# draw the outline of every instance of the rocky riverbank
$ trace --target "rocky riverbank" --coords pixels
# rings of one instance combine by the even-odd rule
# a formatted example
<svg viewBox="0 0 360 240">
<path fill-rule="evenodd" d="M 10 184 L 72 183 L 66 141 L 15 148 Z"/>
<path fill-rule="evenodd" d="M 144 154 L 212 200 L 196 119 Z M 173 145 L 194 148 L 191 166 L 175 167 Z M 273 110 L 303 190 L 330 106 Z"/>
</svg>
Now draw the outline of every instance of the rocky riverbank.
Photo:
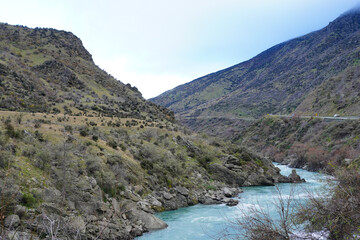
<svg viewBox="0 0 360 240">
<path fill-rule="evenodd" d="M 177 186 L 170 188 L 163 187 L 155 190 L 145 196 L 140 196 L 141 186 L 128 186 L 121 194 L 122 200 L 103 195 L 95 179 L 90 177 L 84 177 L 71 194 L 66 196 L 55 188 L 32 189 L 43 201 L 41 205 L 35 209 L 29 209 L 20 205 L 15 206 L 15 213 L 7 216 L 4 222 L 7 229 L 6 238 L 17 240 L 38 239 L 42 236 L 51 238 L 61 233 L 62 239 L 87 239 L 97 235 L 102 239 L 131 239 L 148 231 L 166 228 L 167 224 L 153 215 L 157 211 L 173 210 L 197 204 L 219 204 L 224 203 L 230 206 L 235 206 L 238 202 L 232 198 L 238 196 L 242 191 L 239 185 L 231 183 L 227 177 L 224 182 L 210 180 L 208 189 L 200 186 L 189 189 L 183 186 Z M 245 185 L 258 185 L 265 182 L 253 181 L 253 179 L 268 179 L 268 184 L 280 181 L 291 182 L 288 177 L 275 174 L 276 178 L 265 177 L 264 173 L 260 171 L 257 178 L 254 177 L 254 173 L 249 174 L 246 179 L 241 182 Z M 233 172 L 226 167 L 226 171 L 233 176 L 237 176 L 238 172 Z M 17 196 L 15 187 L 10 193 Z M 271 168 L 273 172 L 278 173 L 277 168 Z M 223 168 L 229 162 L 224 160 Z M 218 172 L 214 171 L 216 177 Z"/>
</svg>

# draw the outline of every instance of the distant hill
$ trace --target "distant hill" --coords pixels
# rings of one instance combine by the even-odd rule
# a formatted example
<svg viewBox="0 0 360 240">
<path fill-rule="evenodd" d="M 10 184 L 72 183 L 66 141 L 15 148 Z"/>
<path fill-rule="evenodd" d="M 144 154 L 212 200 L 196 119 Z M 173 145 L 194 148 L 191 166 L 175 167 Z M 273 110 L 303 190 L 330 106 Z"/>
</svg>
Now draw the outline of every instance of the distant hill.
<svg viewBox="0 0 360 240">
<path fill-rule="evenodd" d="M 359 77 L 360 63 L 360 10 L 353 10 L 341 16 L 322 29 L 277 45 L 263 52 L 251 59 L 226 69 L 205 76 L 170 90 L 150 100 L 174 111 L 179 119 L 194 129 L 198 130 L 214 125 L 223 127 L 232 126 L 231 122 L 239 126 L 239 118 L 243 117 L 258 118 L 267 114 L 288 114 L 294 112 L 312 114 L 332 115 L 336 113 L 347 115 L 360 115 Z"/>
</svg>

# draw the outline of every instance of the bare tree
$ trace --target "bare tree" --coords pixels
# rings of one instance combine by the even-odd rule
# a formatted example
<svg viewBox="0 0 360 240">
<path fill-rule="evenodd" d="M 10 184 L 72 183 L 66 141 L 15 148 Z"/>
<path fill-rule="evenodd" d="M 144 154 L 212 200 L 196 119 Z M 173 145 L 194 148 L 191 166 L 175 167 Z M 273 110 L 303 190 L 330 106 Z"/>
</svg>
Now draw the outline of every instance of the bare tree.
<svg viewBox="0 0 360 240">
<path fill-rule="evenodd" d="M 321 231 L 317 234 L 310 233 L 306 233 L 302 225 L 299 225 L 297 219 L 298 201 L 295 200 L 295 196 L 294 189 L 292 188 L 289 195 L 283 196 L 279 188 L 276 186 L 277 195 L 272 204 L 276 207 L 276 217 L 271 216 L 268 208 L 257 206 L 252 207 L 249 209 L 241 209 L 241 215 L 233 220 L 228 220 L 229 224 L 215 239 L 219 240 L 222 239 L 234 239 L 263 240 L 311 240 L 320 239 Z M 326 235 L 325 231 L 323 235 Z"/>
<path fill-rule="evenodd" d="M 355 169 L 351 170 L 341 170 L 336 173 L 337 179 L 337 184 L 334 188 L 331 197 L 325 196 L 317 196 L 309 195 L 309 201 L 305 204 L 300 205 L 297 216 L 297 220 L 301 223 L 306 224 L 307 230 L 310 231 L 319 231 L 327 233 L 329 239 L 360 239 L 360 215 L 359 211 L 360 207 L 360 193 L 359 189 L 360 183 L 360 172 Z"/>
<path fill-rule="evenodd" d="M 43 234 L 46 235 L 46 239 L 54 240 L 65 239 L 81 240 L 81 234 L 80 229 L 75 229 L 74 226 L 73 227 L 69 218 L 64 218 L 60 216 L 56 215 L 48 215 L 44 213 L 43 213 L 39 216 L 38 221 L 38 232 L 39 236 Z"/>
</svg>

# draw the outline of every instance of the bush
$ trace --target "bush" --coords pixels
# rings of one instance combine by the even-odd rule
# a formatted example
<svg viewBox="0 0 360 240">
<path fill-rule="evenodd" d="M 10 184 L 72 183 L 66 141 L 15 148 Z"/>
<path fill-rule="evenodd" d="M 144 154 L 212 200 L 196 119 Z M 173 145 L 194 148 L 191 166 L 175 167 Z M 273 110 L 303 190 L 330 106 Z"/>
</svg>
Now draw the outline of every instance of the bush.
<svg viewBox="0 0 360 240">
<path fill-rule="evenodd" d="M 6 130 L 5 134 L 9 137 L 12 138 L 21 139 L 23 135 L 23 132 L 19 130 L 15 131 L 14 127 L 9 123 L 6 123 L 5 130 L 6 128 Z"/>
<path fill-rule="evenodd" d="M 91 122 L 90 120 L 89 125 L 93 126 L 97 126 L 97 123 L 96 123 L 92 121 Z"/>
<path fill-rule="evenodd" d="M 89 129 L 86 127 L 81 127 L 79 131 L 80 135 L 83 137 L 85 137 L 89 135 Z"/>
<path fill-rule="evenodd" d="M 36 153 L 37 149 L 33 146 L 29 145 L 31 146 L 28 146 L 24 147 L 23 152 L 22 150 L 22 155 L 26 157 L 32 158 Z"/>
<path fill-rule="evenodd" d="M 36 206 L 37 200 L 33 195 L 32 193 L 24 193 L 21 200 L 21 204 L 29 208 L 32 208 Z"/>
<path fill-rule="evenodd" d="M 44 170 L 50 166 L 51 158 L 51 157 L 48 151 L 41 151 L 37 153 L 35 157 L 37 161 L 36 164 L 36 166 L 43 170 Z"/>
<path fill-rule="evenodd" d="M 202 155 L 204 156 L 199 157 L 196 159 L 200 166 L 201 166 L 206 169 L 209 169 L 209 165 L 212 161 L 212 157 L 206 155 Z"/>
<path fill-rule="evenodd" d="M 72 126 L 68 125 L 65 126 L 65 131 L 70 132 L 72 134 L 73 129 Z"/>
<path fill-rule="evenodd" d="M 123 152 L 124 151 L 126 150 L 126 146 L 122 143 L 120 143 L 119 146 Z"/>
<path fill-rule="evenodd" d="M 0 168 L 4 168 L 2 169 L 8 168 L 12 158 L 11 152 L 10 154 L 8 151 L 0 151 Z"/>
<path fill-rule="evenodd" d="M 37 130 L 33 133 L 35 134 L 35 138 L 39 140 L 37 141 L 44 142 L 45 140 L 43 134 L 41 133 Z"/>
<path fill-rule="evenodd" d="M 118 146 L 116 141 L 113 139 L 109 139 L 107 143 L 107 145 L 113 148 L 113 149 L 117 149 L 117 145 Z"/>
<path fill-rule="evenodd" d="M 117 183 L 115 177 L 113 173 L 109 171 L 103 171 L 96 177 L 99 185 L 102 190 L 111 197 L 115 197 L 117 195 L 122 191 L 123 187 L 122 185 Z"/>
<path fill-rule="evenodd" d="M 142 160 L 140 164 L 143 169 L 148 170 L 154 169 L 153 168 L 153 163 L 151 161 L 147 160 Z"/>
<path fill-rule="evenodd" d="M 311 231 L 320 231 L 327 230 L 329 233 L 329 239 L 353 239 L 353 237 L 360 234 L 360 217 L 359 213 L 360 203 L 360 193 L 359 189 L 360 183 L 360 174 L 358 170 L 344 170 L 336 172 L 336 175 L 339 181 L 334 190 L 334 193 L 331 198 L 315 196 L 311 196 L 308 203 L 302 206 L 298 214 L 299 222 L 307 224 L 308 229 Z"/>
<path fill-rule="evenodd" d="M 95 175 L 96 172 L 101 170 L 102 168 L 101 161 L 102 160 L 96 157 L 87 157 L 86 160 L 86 166 L 87 170 L 90 174 L 91 175 Z"/>
</svg>

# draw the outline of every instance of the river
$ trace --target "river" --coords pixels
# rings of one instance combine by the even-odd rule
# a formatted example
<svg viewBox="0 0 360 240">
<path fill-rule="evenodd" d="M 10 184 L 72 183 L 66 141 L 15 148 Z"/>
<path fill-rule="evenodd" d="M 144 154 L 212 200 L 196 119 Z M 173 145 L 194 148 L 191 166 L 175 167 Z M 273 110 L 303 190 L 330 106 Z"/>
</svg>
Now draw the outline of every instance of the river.
<svg viewBox="0 0 360 240">
<path fill-rule="evenodd" d="M 250 208 L 254 206 L 260 206 L 268 210 L 271 216 L 277 217 L 276 207 L 272 204 L 278 196 L 278 192 L 275 186 L 261 186 L 257 187 L 243 187 L 244 192 L 238 195 L 239 204 L 235 207 L 229 207 L 223 204 L 219 205 L 203 205 L 201 204 L 172 211 L 167 211 L 155 214 L 169 225 L 167 229 L 146 233 L 142 236 L 136 239 L 143 240 L 166 240 L 170 239 L 175 240 L 207 240 L 213 238 L 228 226 L 230 221 L 238 217 L 241 217 L 242 211 Z M 325 180 L 327 176 L 319 173 L 311 172 L 297 168 L 297 173 L 307 181 L 305 183 L 291 184 L 287 183 L 275 184 L 280 190 L 283 197 L 289 196 L 290 192 L 294 191 L 294 198 L 301 200 L 306 199 L 308 195 L 308 191 L 318 193 L 324 190 L 326 184 Z M 284 165 L 274 164 L 281 169 L 282 174 L 287 176 L 291 173 L 292 169 Z"/>
</svg>

